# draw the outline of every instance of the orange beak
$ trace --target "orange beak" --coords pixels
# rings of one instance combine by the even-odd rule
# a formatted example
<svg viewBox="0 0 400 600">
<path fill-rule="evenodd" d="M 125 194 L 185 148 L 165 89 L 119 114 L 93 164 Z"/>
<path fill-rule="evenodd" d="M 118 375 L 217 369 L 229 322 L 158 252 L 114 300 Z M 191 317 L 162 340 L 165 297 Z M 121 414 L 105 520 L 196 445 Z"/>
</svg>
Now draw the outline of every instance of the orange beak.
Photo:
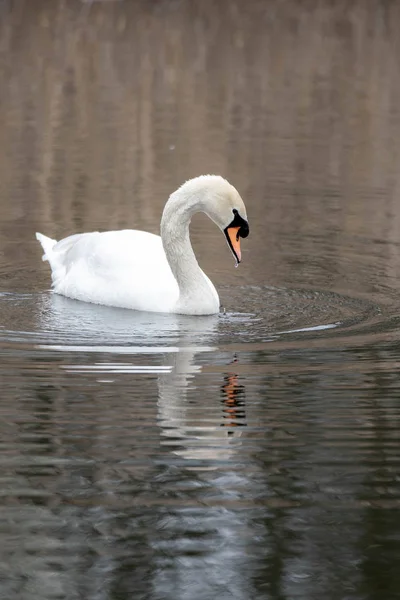
<svg viewBox="0 0 400 600">
<path fill-rule="evenodd" d="M 242 262 L 241 261 L 241 253 L 240 242 L 239 231 L 240 227 L 229 227 L 224 231 L 226 231 L 226 235 L 228 243 L 238 263 Z"/>
</svg>

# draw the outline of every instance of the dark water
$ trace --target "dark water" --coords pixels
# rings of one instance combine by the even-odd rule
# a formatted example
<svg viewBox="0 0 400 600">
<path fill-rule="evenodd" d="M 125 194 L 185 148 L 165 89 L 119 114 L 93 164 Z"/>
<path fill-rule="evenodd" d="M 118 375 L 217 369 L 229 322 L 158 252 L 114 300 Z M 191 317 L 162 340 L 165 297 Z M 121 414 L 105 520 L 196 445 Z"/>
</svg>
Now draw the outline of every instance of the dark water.
<svg viewBox="0 0 400 600">
<path fill-rule="evenodd" d="M 400 597 L 400 47 L 398 2 L 301 2 L 153 0 L 146 1 L 4 0 L 0 4 L 0 598 L 6 600 L 92 599 L 273 600 L 388 600 Z M 191 231 L 194 248 L 202 266 L 218 288 L 225 312 L 215 317 L 197 318 L 137 313 L 81 303 L 51 295 L 49 269 L 33 236 L 36 230 L 57 238 L 79 231 L 131 227 L 157 232 L 162 208 L 168 195 L 188 177 L 210 172 L 223 174 L 238 188 L 247 205 L 252 235 L 244 241 L 243 263 L 237 270 L 221 235 L 205 217 L 195 218 Z"/>
</svg>

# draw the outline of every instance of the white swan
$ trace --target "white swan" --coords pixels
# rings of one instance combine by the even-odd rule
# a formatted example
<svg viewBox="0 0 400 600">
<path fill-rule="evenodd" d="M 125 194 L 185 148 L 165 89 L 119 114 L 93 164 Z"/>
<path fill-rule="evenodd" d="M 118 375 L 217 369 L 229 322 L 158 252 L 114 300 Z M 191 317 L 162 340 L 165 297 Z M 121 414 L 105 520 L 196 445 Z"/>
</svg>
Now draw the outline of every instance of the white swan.
<svg viewBox="0 0 400 600">
<path fill-rule="evenodd" d="M 83 233 L 70 236 L 58 242 L 39 233 L 35 233 L 44 250 L 43 260 L 48 260 L 51 265 L 53 289 L 56 293 L 75 299 L 98 304 L 146 311 L 195 315 L 215 314 L 219 312 L 219 299 L 216 289 L 198 265 L 189 239 L 189 226 L 192 215 L 197 212 L 205 212 L 224 233 L 237 262 L 241 261 L 240 237 L 247 237 L 249 230 L 245 206 L 237 190 L 222 177 L 213 175 L 206 175 L 189 180 L 170 196 L 165 206 L 161 221 L 161 237 L 147 232 L 135 230 Z"/>
</svg>

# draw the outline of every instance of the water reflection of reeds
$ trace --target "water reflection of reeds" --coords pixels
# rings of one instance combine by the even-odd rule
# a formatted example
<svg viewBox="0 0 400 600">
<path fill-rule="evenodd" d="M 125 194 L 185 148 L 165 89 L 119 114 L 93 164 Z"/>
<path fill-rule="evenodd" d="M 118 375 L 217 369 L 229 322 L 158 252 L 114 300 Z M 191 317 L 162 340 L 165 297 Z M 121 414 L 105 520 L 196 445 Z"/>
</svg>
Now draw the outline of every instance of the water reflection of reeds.
<svg viewBox="0 0 400 600">
<path fill-rule="evenodd" d="M 39 210 L 49 221 L 83 223 L 97 221 L 117 227 L 124 224 L 133 191 L 136 215 L 142 223 L 153 220 L 168 191 L 186 178 L 200 172 L 216 171 L 232 176 L 244 195 L 259 197 L 261 204 L 269 194 L 286 190 L 296 205 L 294 190 L 330 194 L 346 192 L 350 188 L 355 195 L 371 190 L 389 197 L 397 187 L 399 76 L 396 28 L 400 10 L 396 3 L 262 2 L 158 2 L 12 2 L 4 7 L 0 27 L 0 142 L 7 150 L 0 158 L 0 176 L 3 203 L 29 190 L 24 207 L 27 213 Z M 346 226 L 355 230 L 362 215 L 357 212 Z M 281 210 L 274 202 L 268 210 Z"/>
</svg>

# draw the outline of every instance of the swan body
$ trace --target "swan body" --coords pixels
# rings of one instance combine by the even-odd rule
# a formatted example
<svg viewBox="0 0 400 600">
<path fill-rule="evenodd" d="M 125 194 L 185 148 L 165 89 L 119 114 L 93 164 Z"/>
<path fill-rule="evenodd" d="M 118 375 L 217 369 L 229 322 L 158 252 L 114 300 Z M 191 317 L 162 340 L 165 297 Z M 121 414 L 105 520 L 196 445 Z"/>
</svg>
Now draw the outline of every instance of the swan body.
<svg viewBox="0 0 400 600">
<path fill-rule="evenodd" d="M 161 236 L 137 230 L 127 230 L 76 234 L 57 241 L 37 232 L 36 236 L 44 250 L 43 260 L 49 260 L 52 273 L 52 285 L 54 292 L 75 299 L 105 305 L 146 311 L 200 315 L 219 313 L 219 298 L 215 287 L 198 265 L 189 239 L 189 226 L 192 215 L 197 212 L 205 212 L 224 232 L 235 258 L 240 262 L 240 238 L 249 235 L 245 206 L 236 189 L 220 176 L 199 176 L 187 182 L 171 195 L 164 208 L 161 223 Z"/>
</svg>

